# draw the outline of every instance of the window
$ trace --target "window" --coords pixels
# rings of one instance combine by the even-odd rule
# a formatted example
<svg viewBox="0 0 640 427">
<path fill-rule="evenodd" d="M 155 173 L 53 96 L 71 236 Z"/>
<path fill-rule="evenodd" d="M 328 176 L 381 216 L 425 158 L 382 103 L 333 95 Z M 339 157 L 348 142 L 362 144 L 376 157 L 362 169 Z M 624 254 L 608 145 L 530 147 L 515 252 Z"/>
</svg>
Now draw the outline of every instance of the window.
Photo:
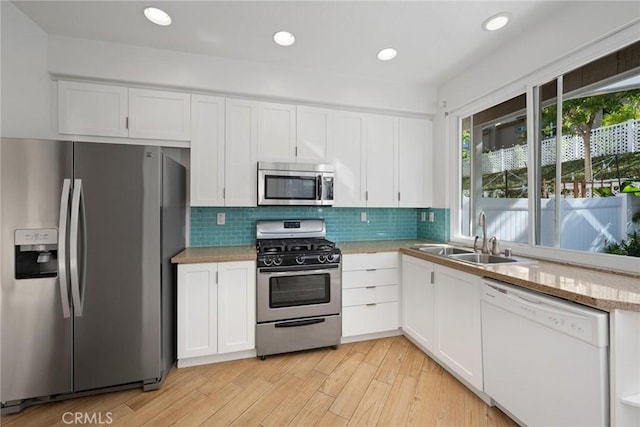
<svg viewBox="0 0 640 427">
<path fill-rule="evenodd" d="M 528 177 L 526 119 L 526 98 L 523 94 L 495 106 L 463 119 L 461 129 L 462 176 L 461 225 L 461 234 L 472 237 L 477 234 L 478 216 L 481 211 L 485 213 L 487 218 L 487 238 L 493 234 L 504 240 L 524 243 L 528 242 L 528 228 L 527 181 Z"/>
<path fill-rule="evenodd" d="M 602 82 L 572 90 L 570 78 L 563 77 L 540 87 L 539 140 L 538 148 L 540 163 L 537 176 L 540 187 L 539 202 L 540 231 L 537 241 L 539 245 L 599 253 L 610 251 L 610 247 L 621 244 L 637 227 L 633 220 L 634 213 L 640 210 L 640 174 L 640 77 L 640 72 L 615 76 L 613 81 L 606 79 Z"/>
<path fill-rule="evenodd" d="M 626 48 L 574 70 L 536 87 L 528 93 L 530 100 L 524 94 L 460 119 L 459 129 L 461 161 L 459 226 L 457 234 L 470 237 L 478 234 L 478 216 L 482 210 L 487 216 L 487 237 L 494 235 L 503 241 L 597 253 L 631 254 L 640 250 L 640 238 L 637 233 L 640 229 L 640 41 Z M 528 116 L 534 123 L 527 123 Z"/>
</svg>

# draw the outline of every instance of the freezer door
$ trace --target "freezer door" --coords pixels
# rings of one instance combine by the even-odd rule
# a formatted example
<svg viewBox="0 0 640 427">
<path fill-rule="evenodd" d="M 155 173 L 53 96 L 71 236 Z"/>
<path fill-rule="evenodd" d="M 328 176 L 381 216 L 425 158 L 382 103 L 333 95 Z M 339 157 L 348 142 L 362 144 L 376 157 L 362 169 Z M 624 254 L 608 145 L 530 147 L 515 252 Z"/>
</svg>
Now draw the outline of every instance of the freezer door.
<svg viewBox="0 0 640 427">
<path fill-rule="evenodd" d="M 2 270 L 1 283 L 1 397 L 4 402 L 71 392 L 72 388 L 72 335 L 71 318 L 63 316 L 60 287 L 55 260 L 47 258 L 60 255 L 52 251 L 44 255 L 39 264 L 52 263 L 47 274 L 33 278 L 16 279 L 16 259 L 22 260 L 23 253 L 16 252 L 15 240 L 16 230 L 58 229 L 63 180 L 72 178 L 72 146 L 70 142 L 2 139 L 1 146 Z M 38 259 L 38 253 L 34 250 L 34 256 Z M 64 237 L 58 234 L 58 241 Z"/>
<path fill-rule="evenodd" d="M 79 294 L 83 304 L 82 313 L 75 311 L 74 346 L 74 392 L 147 380 L 160 376 L 161 280 L 160 245 L 161 150 L 157 147 L 76 142 L 74 146 L 75 165 L 74 178 L 81 181 L 85 216 L 84 227 L 80 224 L 77 234 L 78 256 L 87 258 L 69 261 L 79 267 L 75 272 L 79 275 Z M 70 231 L 73 236 L 76 223 Z"/>
</svg>

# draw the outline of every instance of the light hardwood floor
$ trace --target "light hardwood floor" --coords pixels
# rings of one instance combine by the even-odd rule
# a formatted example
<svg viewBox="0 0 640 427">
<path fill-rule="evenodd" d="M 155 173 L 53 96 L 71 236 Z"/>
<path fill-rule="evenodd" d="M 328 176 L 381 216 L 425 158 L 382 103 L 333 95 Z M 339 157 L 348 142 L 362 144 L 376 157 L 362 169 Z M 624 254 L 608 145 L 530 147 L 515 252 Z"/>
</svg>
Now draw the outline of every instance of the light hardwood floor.
<svg viewBox="0 0 640 427">
<path fill-rule="evenodd" d="M 403 336 L 341 345 L 337 350 L 323 349 L 269 357 L 264 362 L 255 358 L 216 364 L 172 370 L 161 389 L 153 392 L 143 392 L 139 389 L 111 393 L 36 406 L 15 415 L 4 416 L 0 421 L 1 426 L 65 426 L 77 412 L 100 425 L 135 426 L 227 426 L 374 426 L 516 426 L 514 422 L 497 409 L 488 406 Z"/>
</svg>

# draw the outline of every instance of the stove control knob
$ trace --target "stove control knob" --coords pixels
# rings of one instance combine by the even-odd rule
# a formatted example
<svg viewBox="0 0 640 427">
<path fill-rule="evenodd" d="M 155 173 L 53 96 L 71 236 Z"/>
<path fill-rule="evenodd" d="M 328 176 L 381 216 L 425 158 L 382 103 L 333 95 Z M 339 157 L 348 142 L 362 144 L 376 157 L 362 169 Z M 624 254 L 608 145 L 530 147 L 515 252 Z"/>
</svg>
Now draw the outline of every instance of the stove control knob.
<svg viewBox="0 0 640 427">
<path fill-rule="evenodd" d="M 318 257 L 318 261 L 321 263 L 325 263 L 327 260 L 327 256 L 325 255 L 319 255 Z"/>
<path fill-rule="evenodd" d="M 338 254 L 337 254 L 334 253 L 327 256 L 327 261 L 330 262 L 336 262 L 338 258 Z"/>
<path fill-rule="evenodd" d="M 279 266 L 281 265 L 283 261 L 281 257 L 280 256 L 276 256 L 273 260 L 273 265 L 275 266 Z"/>
<path fill-rule="evenodd" d="M 303 255 L 300 255 L 296 256 L 295 260 L 297 264 L 304 264 L 305 260 L 304 256 Z"/>
<path fill-rule="evenodd" d="M 271 266 L 273 262 L 273 259 L 269 257 L 265 257 L 263 260 L 264 265 L 267 266 Z"/>
</svg>

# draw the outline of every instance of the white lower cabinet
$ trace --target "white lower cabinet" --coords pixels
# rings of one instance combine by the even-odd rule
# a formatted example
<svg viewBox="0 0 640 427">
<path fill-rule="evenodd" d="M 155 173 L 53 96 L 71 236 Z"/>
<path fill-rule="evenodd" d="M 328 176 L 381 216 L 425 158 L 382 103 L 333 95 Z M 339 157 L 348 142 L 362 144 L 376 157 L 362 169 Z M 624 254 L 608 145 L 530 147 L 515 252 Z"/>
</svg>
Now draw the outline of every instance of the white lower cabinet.
<svg viewBox="0 0 640 427">
<path fill-rule="evenodd" d="M 397 251 L 371 254 L 347 254 L 343 256 L 343 263 L 342 286 L 343 290 L 342 301 L 342 331 L 343 337 L 349 337 L 397 330 L 399 325 L 399 304 L 400 294 L 399 257 Z"/>
<path fill-rule="evenodd" d="M 480 277 L 472 275 L 449 268 L 436 265 L 434 269 L 435 277 L 434 311 L 435 319 L 434 355 L 444 364 L 478 390 L 483 390 L 482 361 L 481 315 L 480 306 L 481 288 Z"/>
<path fill-rule="evenodd" d="M 255 261 L 239 261 L 235 262 L 189 264 L 178 264 L 178 276 L 177 297 L 178 301 L 177 318 L 177 350 L 179 362 L 186 359 L 228 353 L 255 349 Z"/>
<path fill-rule="evenodd" d="M 434 264 L 430 262 L 407 255 L 402 255 L 402 328 L 404 333 L 430 351 L 434 351 L 434 324 L 435 320 L 434 309 Z"/>
</svg>

